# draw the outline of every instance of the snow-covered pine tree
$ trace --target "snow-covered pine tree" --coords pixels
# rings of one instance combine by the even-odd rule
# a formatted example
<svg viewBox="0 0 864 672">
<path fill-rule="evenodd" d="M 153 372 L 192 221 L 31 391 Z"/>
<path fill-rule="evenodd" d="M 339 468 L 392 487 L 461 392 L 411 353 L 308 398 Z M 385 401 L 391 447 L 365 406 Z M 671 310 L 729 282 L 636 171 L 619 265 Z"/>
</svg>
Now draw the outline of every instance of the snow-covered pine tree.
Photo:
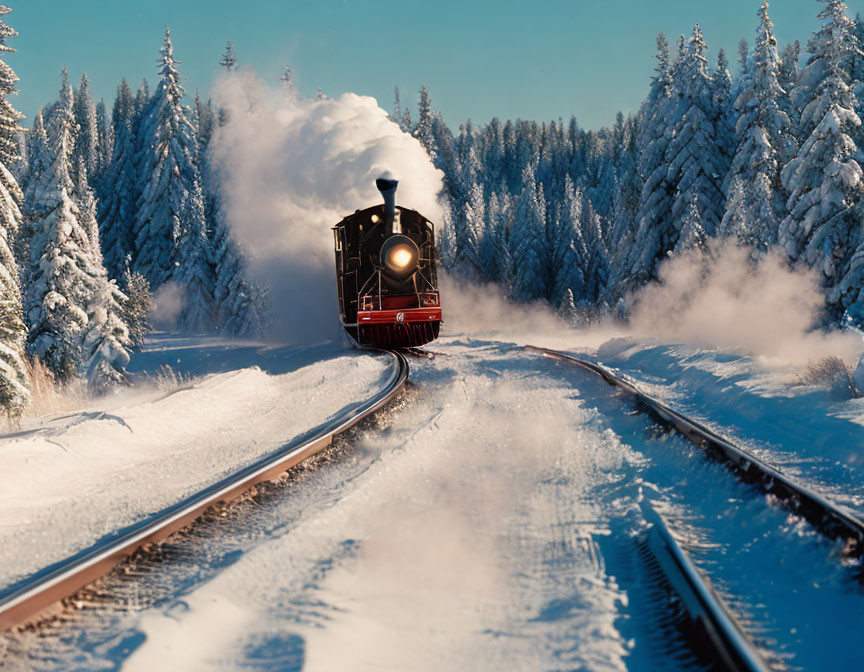
<svg viewBox="0 0 864 672">
<path fill-rule="evenodd" d="M 181 84 L 169 31 L 167 27 L 161 53 L 160 71 L 161 79 L 140 131 L 150 138 L 145 140 L 143 154 L 139 163 L 139 196 L 135 225 L 135 253 L 133 257 L 133 269 L 143 273 L 155 291 L 173 276 L 177 258 L 176 242 L 181 230 L 183 203 L 192 189 L 197 173 L 195 162 L 197 151 L 197 140 L 182 101 L 185 92 Z"/>
<path fill-rule="evenodd" d="M 636 141 L 638 134 L 638 123 L 636 119 L 630 119 L 618 164 L 609 237 L 610 259 L 611 264 L 609 285 L 607 289 L 607 299 L 610 304 L 615 304 L 628 284 L 629 260 L 637 233 L 637 217 L 640 204 L 640 197 L 642 186 L 642 178 L 639 171 Z"/>
<path fill-rule="evenodd" d="M 133 128 L 135 112 L 135 103 L 125 78 L 119 86 L 112 113 L 112 123 L 115 140 L 112 159 L 106 168 L 101 184 L 98 217 L 100 224 L 100 234 L 105 265 L 110 278 L 119 278 L 126 268 L 127 260 L 134 251 L 134 237 L 133 230 L 135 218 L 137 179 L 135 160 L 135 140 Z"/>
<path fill-rule="evenodd" d="M 99 174 L 91 175 L 91 180 L 96 184 L 100 184 L 104 171 L 110 162 L 113 155 L 114 136 L 113 127 L 108 118 L 106 107 L 104 99 L 100 99 L 96 106 L 96 112 L 99 141 L 98 145 L 99 155 Z"/>
<path fill-rule="evenodd" d="M 516 206 L 516 212 L 509 242 L 510 252 L 513 262 L 513 279 L 512 298 L 518 303 L 527 303 L 547 298 L 547 277 L 549 273 L 549 262 L 547 258 L 546 229 L 546 206 L 542 188 L 536 184 L 534 166 L 529 163 L 523 171 L 523 189 Z"/>
<path fill-rule="evenodd" d="M 499 282 L 502 278 L 502 263 L 501 256 L 502 248 L 506 248 L 506 243 L 502 240 L 502 236 L 506 236 L 506 228 L 507 214 L 505 209 L 509 203 L 505 199 L 499 199 L 498 193 L 492 192 L 486 207 L 486 221 L 482 237 L 479 244 L 479 254 L 481 274 L 485 282 Z"/>
<path fill-rule="evenodd" d="M 192 190 L 185 199 L 182 222 L 183 229 L 178 246 L 179 261 L 173 279 L 184 290 L 185 298 L 184 307 L 180 317 L 180 326 L 191 332 L 199 333 L 211 331 L 214 326 L 214 286 L 215 280 L 211 263 L 210 243 L 207 237 L 204 204 L 204 198 L 199 181 L 195 180 Z"/>
<path fill-rule="evenodd" d="M 76 375 L 81 361 L 81 335 L 88 321 L 87 310 L 96 289 L 88 234 L 79 223 L 80 212 L 72 194 L 75 188 L 71 175 L 71 160 L 74 143 L 74 97 L 64 68 L 59 101 L 52 114 L 48 130 L 48 147 L 52 162 L 40 180 L 36 198 L 39 216 L 33 223 L 29 250 L 31 272 L 26 292 L 25 315 L 29 330 L 27 341 L 29 352 L 42 360 L 61 381 Z"/>
<path fill-rule="evenodd" d="M 727 206 L 720 229 L 727 234 L 734 232 L 741 241 L 764 250 L 776 242 L 779 222 L 784 212 L 784 199 L 779 170 L 794 154 L 795 148 L 791 133 L 791 123 L 783 108 L 782 101 L 787 95 L 778 82 L 780 62 L 766 0 L 759 9 L 760 25 L 757 31 L 751 71 L 748 83 L 734 103 L 739 116 L 736 129 L 737 145 L 727 179 Z M 737 184 L 733 195 L 731 182 L 735 180 Z"/>
<path fill-rule="evenodd" d="M 215 235 L 211 247 L 215 269 L 215 277 L 214 299 L 218 312 L 217 324 L 220 332 L 241 337 L 253 337 L 261 334 L 269 320 L 266 292 L 263 288 L 250 282 L 247 275 L 245 257 L 233 238 L 223 216 L 217 218 Z"/>
<path fill-rule="evenodd" d="M 237 69 L 238 65 L 235 54 L 234 47 L 230 41 L 227 41 L 225 51 L 219 63 L 228 73 L 235 71 Z"/>
<path fill-rule="evenodd" d="M 674 190 L 667 177 L 668 168 L 665 157 L 671 135 L 670 118 L 675 102 L 672 98 L 672 82 L 670 70 L 668 42 L 661 32 L 657 38 L 657 61 L 648 96 L 640 110 L 639 134 L 637 140 L 638 166 L 644 181 L 640 196 L 640 206 L 636 218 L 634 242 L 630 249 L 630 257 L 615 284 L 622 294 L 654 276 L 656 260 L 663 246 L 663 238 L 668 237 L 665 233 L 668 228 L 668 217 Z"/>
<path fill-rule="evenodd" d="M 600 304 L 608 286 L 610 271 L 610 254 L 607 246 L 603 220 L 594 208 L 589 198 L 585 198 L 582 210 L 581 230 L 588 256 L 587 262 L 583 268 L 583 273 L 585 280 L 585 292 L 588 303 Z"/>
<path fill-rule="evenodd" d="M 18 123 L 23 117 L 11 104 L 8 99 L 16 93 L 17 76 L 4 60 L 0 60 L 0 408 L 11 417 L 19 416 L 29 399 L 29 384 L 23 354 L 26 331 L 23 318 L 18 270 L 13 252 L 14 239 L 22 224 L 22 216 L 19 206 L 23 198 L 23 193 L 8 167 L 16 162 L 20 156 L 17 137 L 20 130 Z M 1 18 L 12 10 L 0 4 L 0 55 L 15 50 L 5 43 L 8 38 L 16 36 L 17 32 L 7 25 Z"/>
<path fill-rule="evenodd" d="M 139 350 L 144 344 L 146 335 L 150 332 L 151 328 L 149 318 L 153 308 L 153 298 L 149 283 L 140 273 L 130 271 L 127 265 L 123 280 L 123 292 L 127 300 L 121 305 L 123 322 L 127 325 L 131 350 Z"/>
<path fill-rule="evenodd" d="M 571 177 L 567 174 L 565 178 L 564 194 L 553 240 L 552 251 L 552 270 L 554 274 L 551 301 L 552 305 L 561 305 L 569 294 L 571 305 L 574 299 L 581 301 L 585 299 L 586 289 L 583 269 L 587 264 L 588 254 L 582 234 L 583 200 L 581 191 L 575 188 Z"/>
<path fill-rule="evenodd" d="M 725 210 L 725 195 L 722 189 L 722 182 L 730 165 L 724 134 L 724 122 L 718 109 L 715 82 L 707 73 L 705 53 L 707 48 L 700 27 L 697 23 L 673 83 L 680 97 L 672 125 L 672 139 L 666 151 L 667 181 L 676 188 L 671 207 L 669 225 L 660 235 L 660 248 L 655 253 L 655 258 L 660 259 L 676 244 L 691 202 L 696 198 L 706 233 L 711 236 L 716 232 Z"/>
<path fill-rule="evenodd" d="M 581 322 L 580 312 L 575 304 L 573 292 L 568 287 L 559 305 L 558 312 L 558 316 L 563 322 L 569 326 L 574 327 L 578 326 Z"/>
<path fill-rule="evenodd" d="M 102 274 L 99 278 L 87 309 L 87 324 L 83 334 L 81 347 L 89 389 L 96 393 L 104 393 L 128 382 L 126 371 L 130 358 L 129 352 L 131 344 L 128 328 L 123 319 L 123 303 L 128 299 L 117 287 L 115 283 Z"/>
<path fill-rule="evenodd" d="M 702 222 L 702 217 L 698 205 L 698 196 L 694 195 L 688 208 L 681 231 L 681 234 L 676 244 L 674 251 L 676 255 L 692 250 L 705 250 L 707 245 L 707 237 Z"/>
<path fill-rule="evenodd" d="M 430 157 L 434 160 L 436 151 L 432 129 L 433 114 L 428 88 L 424 85 L 419 92 L 418 111 L 418 121 L 412 135 L 417 138 L 426 150 Z"/>
<path fill-rule="evenodd" d="M 714 104 L 717 115 L 717 137 L 722 153 L 728 157 L 734 153 L 736 144 L 735 135 L 738 113 L 734 106 L 735 100 L 732 96 L 733 83 L 725 50 L 720 49 L 718 53 L 717 65 L 712 75 Z"/>
<path fill-rule="evenodd" d="M 85 160 L 83 156 L 77 156 L 77 164 L 72 166 L 71 176 L 73 184 L 72 195 L 78 210 L 78 223 L 86 234 L 88 246 L 87 251 L 92 257 L 94 266 L 98 268 L 103 268 L 103 257 L 100 244 L 99 233 L 99 227 L 97 217 L 97 201 L 90 184 Z M 72 159 L 75 160 L 74 151 Z"/>
<path fill-rule="evenodd" d="M 91 96 L 89 77 L 84 73 L 77 91 L 74 96 L 75 104 L 74 112 L 75 120 L 78 130 L 76 134 L 72 160 L 73 166 L 77 164 L 79 158 L 83 159 L 88 175 L 97 176 L 100 171 L 99 135 L 96 108 Z"/>
<path fill-rule="evenodd" d="M 852 136 L 862 123 L 855 110 L 858 104 L 850 84 L 850 65 L 854 56 L 860 52 L 845 5 L 841 0 L 820 0 L 826 7 L 818 14 L 823 26 L 809 39 L 808 50 L 811 55 L 792 94 L 795 104 L 802 110 L 799 127 L 800 147 L 797 154 L 782 170 L 783 185 L 790 194 L 787 204 L 788 214 L 780 225 L 779 240 L 792 261 L 801 260 L 820 271 L 827 291 L 827 302 L 831 319 L 840 319 L 844 310 L 855 297 L 844 291 L 842 280 L 849 271 L 862 215 L 856 206 L 864 189 L 861 167 L 858 162 L 859 153 Z"/>
<path fill-rule="evenodd" d="M 454 272 L 478 282 L 483 277 L 482 266 L 479 254 L 479 245 L 485 234 L 486 206 L 482 186 L 475 182 L 469 189 L 467 202 L 464 206 L 457 220 L 456 236 L 457 240 L 457 251 L 453 264 Z"/>
</svg>

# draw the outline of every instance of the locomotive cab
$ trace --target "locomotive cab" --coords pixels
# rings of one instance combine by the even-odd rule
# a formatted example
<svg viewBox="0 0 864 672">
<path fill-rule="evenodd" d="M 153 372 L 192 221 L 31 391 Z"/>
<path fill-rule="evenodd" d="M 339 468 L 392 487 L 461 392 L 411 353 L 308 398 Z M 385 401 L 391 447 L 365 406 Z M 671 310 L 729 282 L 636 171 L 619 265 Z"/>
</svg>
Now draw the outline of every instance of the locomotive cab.
<svg viewBox="0 0 864 672">
<path fill-rule="evenodd" d="M 395 206 L 396 181 L 382 178 L 375 181 L 384 198 L 384 204 L 357 211 L 344 219 L 334 227 L 338 298 L 341 322 L 352 340 L 362 346 L 386 348 L 417 347 L 437 338 L 442 318 L 436 271 L 434 225 L 417 211 Z"/>
</svg>

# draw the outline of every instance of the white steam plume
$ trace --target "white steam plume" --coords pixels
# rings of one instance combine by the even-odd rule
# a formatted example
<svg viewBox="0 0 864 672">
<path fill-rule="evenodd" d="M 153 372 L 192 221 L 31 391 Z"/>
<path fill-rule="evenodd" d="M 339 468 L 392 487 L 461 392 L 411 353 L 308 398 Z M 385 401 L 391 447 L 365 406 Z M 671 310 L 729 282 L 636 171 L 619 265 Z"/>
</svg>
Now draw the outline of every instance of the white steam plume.
<svg viewBox="0 0 864 672">
<path fill-rule="evenodd" d="M 851 365 L 862 347 L 861 338 L 850 332 L 827 332 L 816 329 L 824 302 L 817 271 L 803 269 L 790 269 L 780 251 L 771 251 L 754 264 L 750 259 L 750 250 L 726 241 L 714 241 L 707 252 L 691 251 L 669 259 L 659 269 L 659 280 L 640 289 L 630 298 L 633 305 L 630 324 L 636 335 L 723 348 L 739 348 L 763 359 L 763 363 L 801 365 L 828 355 L 838 356 Z"/>
<path fill-rule="evenodd" d="M 442 174 L 434 168 L 419 141 L 399 129 L 371 97 L 347 93 L 336 99 L 305 100 L 289 89 L 269 87 L 250 71 L 225 77 L 216 84 L 216 103 L 226 112 L 227 122 L 213 138 L 213 157 L 223 178 L 221 192 L 228 219 L 236 239 L 250 258 L 252 277 L 270 286 L 275 326 L 280 337 L 296 342 L 312 342 L 336 337 L 338 332 L 332 227 L 351 212 L 383 202 L 375 186 L 375 179 L 388 171 L 400 182 L 396 203 L 419 211 L 438 224 L 443 216 L 437 196 L 442 186 Z"/>
</svg>

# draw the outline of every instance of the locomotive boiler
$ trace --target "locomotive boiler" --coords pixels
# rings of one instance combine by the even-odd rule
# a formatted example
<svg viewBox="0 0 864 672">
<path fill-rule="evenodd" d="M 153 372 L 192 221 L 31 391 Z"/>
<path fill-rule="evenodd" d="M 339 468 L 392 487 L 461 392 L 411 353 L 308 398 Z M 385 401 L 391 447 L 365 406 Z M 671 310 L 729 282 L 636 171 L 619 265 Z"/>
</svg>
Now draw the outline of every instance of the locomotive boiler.
<svg viewBox="0 0 864 672">
<path fill-rule="evenodd" d="M 406 348 L 421 346 L 437 338 L 442 320 L 442 311 L 437 283 L 434 224 L 419 213 L 407 208 L 396 206 L 397 180 L 379 178 L 375 183 L 384 198 L 383 204 L 354 212 L 334 227 L 338 299 L 341 321 L 350 338 L 361 347 Z"/>
</svg>

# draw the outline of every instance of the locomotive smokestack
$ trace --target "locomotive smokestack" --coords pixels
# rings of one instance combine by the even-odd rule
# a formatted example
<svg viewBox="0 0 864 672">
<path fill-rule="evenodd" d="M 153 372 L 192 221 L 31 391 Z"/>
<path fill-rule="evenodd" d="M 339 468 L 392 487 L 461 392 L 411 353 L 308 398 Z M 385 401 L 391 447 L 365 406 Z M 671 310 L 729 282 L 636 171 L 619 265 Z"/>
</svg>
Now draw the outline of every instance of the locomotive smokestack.
<svg viewBox="0 0 864 672">
<path fill-rule="evenodd" d="M 376 186 L 383 196 L 385 208 L 384 215 L 384 222 L 385 230 L 393 230 L 393 226 L 395 214 L 395 203 L 396 191 L 398 184 L 398 180 L 381 177 L 376 180 Z"/>
</svg>

